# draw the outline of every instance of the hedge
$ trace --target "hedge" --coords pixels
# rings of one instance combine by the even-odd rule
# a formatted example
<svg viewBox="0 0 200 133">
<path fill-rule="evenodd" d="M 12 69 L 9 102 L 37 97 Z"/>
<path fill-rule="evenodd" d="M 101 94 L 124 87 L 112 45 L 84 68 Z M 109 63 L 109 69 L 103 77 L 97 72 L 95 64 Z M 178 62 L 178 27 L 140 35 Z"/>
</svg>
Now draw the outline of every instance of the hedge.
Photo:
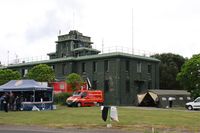
<svg viewBox="0 0 200 133">
<path fill-rule="evenodd" d="M 65 105 L 66 105 L 66 99 L 72 95 L 71 93 L 57 93 L 59 94 L 55 94 L 54 97 L 54 104 Z"/>
</svg>

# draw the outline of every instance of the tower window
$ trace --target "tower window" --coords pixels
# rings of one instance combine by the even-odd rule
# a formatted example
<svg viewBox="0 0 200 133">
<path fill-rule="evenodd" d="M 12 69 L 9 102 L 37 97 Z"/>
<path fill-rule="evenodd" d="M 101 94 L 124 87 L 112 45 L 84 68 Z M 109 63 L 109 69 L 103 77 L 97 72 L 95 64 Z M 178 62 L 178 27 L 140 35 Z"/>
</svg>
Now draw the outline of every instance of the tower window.
<svg viewBox="0 0 200 133">
<path fill-rule="evenodd" d="M 130 63 L 127 59 L 126 64 L 126 71 L 129 72 L 129 65 Z"/>
<path fill-rule="evenodd" d="M 85 63 L 82 63 L 82 72 L 85 72 Z"/>
<path fill-rule="evenodd" d="M 148 73 L 152 73 L 152 65 L 148 65 Z"/>
<path fill-rule="evenodd" d="M 97 65 L 96 62 L 93 62 L 93 72 L 96 72 Z"/>
<path fill-rule="evenodd" d="M 141 70 L 142 64 L 143 63 L 139 62 L 137 64 L 137 72 L 140 73 L 141 73 Z"/>
<path fill-rule="evenodd" d="M 105 72 L 108 72 L 109 68 L 109 64 L 108 60 L 105 60 L 104 63 L 104 68 Z"/>
<path fill-rule="evenodd" d="M 64 76 L 65 72 L 65 64 L 62 64 L 62 73 Z"/>
</svg>

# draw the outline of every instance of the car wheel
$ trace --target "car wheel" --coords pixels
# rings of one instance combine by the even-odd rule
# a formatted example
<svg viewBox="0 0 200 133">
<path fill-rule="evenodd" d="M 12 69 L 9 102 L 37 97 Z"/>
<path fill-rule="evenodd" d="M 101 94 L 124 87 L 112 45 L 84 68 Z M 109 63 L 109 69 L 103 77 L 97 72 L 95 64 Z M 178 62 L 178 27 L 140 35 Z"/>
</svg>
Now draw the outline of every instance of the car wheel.
<svg viewBox="0 0 200 133">
<path fill-rule="evenodd" d="M 81 102 L 77 103 L 77 107 L 81 107 L 81 103 L 79 103 Z"/>
<path fill-rule="evenodd" d="M 190 104 L 187 108 L 188 110 L 192 110 L 193 109 L 191 105 Z"/>
</svg>

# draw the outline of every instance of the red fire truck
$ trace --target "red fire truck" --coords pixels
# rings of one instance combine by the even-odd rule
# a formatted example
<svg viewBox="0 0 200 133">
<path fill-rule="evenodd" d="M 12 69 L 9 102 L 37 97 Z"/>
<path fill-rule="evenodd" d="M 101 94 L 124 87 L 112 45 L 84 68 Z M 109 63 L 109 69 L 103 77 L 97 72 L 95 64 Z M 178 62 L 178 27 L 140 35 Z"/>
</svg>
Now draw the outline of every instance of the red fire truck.
<svg viewBox="0 0 200 133">
<path fill-rule="evenodd" d="M 67 99 L 66 100 L 66 104 L 69 106 L 74 106 L 79 107 L 83 106 L 81 107 L 88 106 L 96 106 L 94 105 L 98 106 L 102 105 L 104 101 L 103 91 L 99 90 L 77 90 L 79 91 L 75 91 L 72 96 Z"/>
</svg>

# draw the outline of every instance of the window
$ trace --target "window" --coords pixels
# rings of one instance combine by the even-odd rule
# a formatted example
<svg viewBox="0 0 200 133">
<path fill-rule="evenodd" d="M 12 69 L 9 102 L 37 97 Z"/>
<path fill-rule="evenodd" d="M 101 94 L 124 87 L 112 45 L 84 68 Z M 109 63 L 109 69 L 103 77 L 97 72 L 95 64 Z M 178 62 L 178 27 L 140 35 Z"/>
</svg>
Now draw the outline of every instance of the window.
<svg viewBox="0 0 200 133">
<path fill-rule="evenodd" d="M 96 72 L 96 66 L 97 68 L 96 62 L 93 62 L 93 72 Z"/>
<path fill-rule="evenodd" d="M 92 84 L 92 86 L 93 90 L 97 90 L 97 80 L 94 80 Z"/>
<path fill-rule="evenodd" d="M 148 89 L 152 89 L 152 82 L 150 81 L 148 81 Z"/>
<path fill-rule="evenodd" d="M 152 73 L 152 65 L 148 65 L 148 73 Z"/>
<path fill-rule="evenodd" d="M 108 72 L 109 68 L 109 65 L 108 60 L 105 60 L 104 63 L 104 68 L 105 72 Z"/>
<path fill-rule="evenodd" d="M 62 44 L 62 49 L 65 49 L 66 47 L 66 45 L 64 44 Z"/>
<path fill-rule="evenodd" d="M 140 73 L 141 73 L 141 68 L 142 64 L 143 63 L 139 62 L 137 64 L 137 72 Z"/>
<path fill-rule="evenodd" d="M 55 65 L 52 65 L 51 67 L 54 71 L 55 69 Z"/>
<path fill-rule="evenodd" d="M 109 90 L 109 80 L 105 80 L 104 83 L 104 92 L 108 92 Z"/>
<path fill-rule="evenodd" d="M 65 83 L 61 83 L 60 85 L 60 89 L 63 90 L 64 90 L 65 85 L 63 84 Z"/>
<path fill-rule="evenodd" d="M 85 72 L 85 63 L 82 63 L 82 72 Z"/>
<path fill-rule="evenodd" d="M 179 100 L 183 100 L 183 97 L 179 97 Z"/>
<path fill-rule="evenodd" d="M 62 57 L 66 57 L 64 53 L 62 53 L 61 57 L 62 55 Z"/>
<path fill-rule="evenodd" d="M 126 71 L 129 72 L 129 65 L 130 63 L 127 59 L 126 64 Z"/>
<path fill-rule="evenodd" d="M 26 75 L 28 73 L 28 69 L 25 69 L 24 74 Z"/>
<path fill-rule="evenodd" d="M 167 100 L 166 97 L 162 97 L 162 101 L 166 101 Z"/>
<path fill-rule="evenodd" d="M 65 72 L 65 64 L 62 64 L 62 73 L 64 76 Z"/>
<path fill-rule="evenodd" d="M 28 72 L 28 69 L 22 69 L 22 77 L 25 77 Z"/>
<path fill-rule="evenodd" d="M 195 102 L 200 102 L 200 98 L 196 98 L 198 99 L 195 99 Z"/>
<path fill-rule="evenodd" d="M 191 100 L 191 97 L 187 97 L 187 100 Z"/>
<path fill-rule="evenodd" d="M 130 91 L 130 80 L 126 80 L 126 92 L 129 93 Z"/>
</svg>

